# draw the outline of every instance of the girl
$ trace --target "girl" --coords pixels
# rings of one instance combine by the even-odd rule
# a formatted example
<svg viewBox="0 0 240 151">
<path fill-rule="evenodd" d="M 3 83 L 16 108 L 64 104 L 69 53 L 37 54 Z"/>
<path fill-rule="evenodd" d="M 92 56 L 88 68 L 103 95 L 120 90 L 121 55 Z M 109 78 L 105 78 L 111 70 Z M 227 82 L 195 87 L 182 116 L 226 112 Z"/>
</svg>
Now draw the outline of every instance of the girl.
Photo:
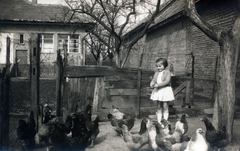
<svg viewBox="0 0 240 151">
<path fill-rule="evenodd" d="M 153 78 L 150 84 L 150 87 L 154 88 L 151 95 L 150 99 L 154 101 L 157 101 L 157 108 L 158 108 L 156 113 L 157 117 L 157 121 L 160 123 L 162 118 L 162 114 L 164 119 L 168 120 L 169 112 L 168 107 L 169 107 L 168 103 L 169 101 L 173 101 L 175 99 L 174 96 L 173 91 L 170 84 L 171 84 L 171 74 L 169 70 L 166 70 L 166 68 L 168 65 L 168 64 L 167 60 L 163 58 L 160 58 L 156 60 L 156 64 L 157 70 L 155 73 Z"/>
</svg>

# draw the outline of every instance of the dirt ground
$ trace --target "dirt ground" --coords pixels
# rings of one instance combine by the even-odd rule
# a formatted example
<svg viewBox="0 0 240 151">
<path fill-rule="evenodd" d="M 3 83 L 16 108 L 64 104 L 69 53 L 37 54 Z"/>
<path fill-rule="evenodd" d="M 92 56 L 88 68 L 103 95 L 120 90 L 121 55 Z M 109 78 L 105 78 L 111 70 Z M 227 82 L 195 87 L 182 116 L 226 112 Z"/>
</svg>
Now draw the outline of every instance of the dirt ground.
<svg viewBox="0 0 240 151">
<path fill-rule="evenodd" d="M 87 151 L 127 151 L 129 150 L 124 141 L 121 137 L 117 135 L 115 131 L 113 129 L 109 121 L 104 121 L 106 122 L 100 122 L 100 132 L 97 138 L 96 139 L 95 145 L 91 148 L 90 147 L 85 150 Z M 196 115 L 197 114 L 191 114 L 191 110 L 189 113 L 190 114 L 188 118 L 187 119 L 189 128 L 187 134 L 191 137 L 195 133 L 196 129 L 201 127 L 205 130 L 206 129 L 204 123 L 199 119 L 205 115 L 201 114 Z M 234 121 L 233 134 L 233 142 L 228 145 L 228 146 L 224 148 L 224 150 L 229 151 L 239 151 L 240 145 L 240 132 L 239 128 L 240 124 L 240 118 L 236 118 Z M 130 132 L 135 133 L 139 132 L 141 119 L 137 119 L 134 126 Z M 147 151 L 152 150 L 149 145 L 145 145 L 139 150 L 143 151 Z M 174 125 L 178 118 L 176 117 L 172 117 L 168 119 L 171 123 L 171 125 Z M 208 117 L 211 122 L 212 118 Z M 194 116 L 191 117 L 191 115 L 195 115 Z"/>
</svg>

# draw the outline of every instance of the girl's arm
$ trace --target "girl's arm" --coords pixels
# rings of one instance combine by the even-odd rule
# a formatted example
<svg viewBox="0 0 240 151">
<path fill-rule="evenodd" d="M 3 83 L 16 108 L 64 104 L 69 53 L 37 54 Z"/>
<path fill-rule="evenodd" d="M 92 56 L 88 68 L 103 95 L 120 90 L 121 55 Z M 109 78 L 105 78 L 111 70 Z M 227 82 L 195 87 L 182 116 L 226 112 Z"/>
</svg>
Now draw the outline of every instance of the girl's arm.
<svg viewBox="0 0 240 151">
<path fill-rule="evenodd" d="M 171 76 L 170 71 L 166 70 L 164 71 L 166 75 L 165 81 L 164 81 L 160 83 L 155 85 L 154 87 L 156 88 L 165 87 L 163 86 L 168 86 L 170 84 L 171 80 Z"/>
<path fill-rule="evenodd" d="M 156 83 L 157 85 L 157 80 L 158 72 L 155 72 L 154 76 L 151 82 L 150 83 L 150 87 L 152 87 L 153 88 Z"/>
</svg>

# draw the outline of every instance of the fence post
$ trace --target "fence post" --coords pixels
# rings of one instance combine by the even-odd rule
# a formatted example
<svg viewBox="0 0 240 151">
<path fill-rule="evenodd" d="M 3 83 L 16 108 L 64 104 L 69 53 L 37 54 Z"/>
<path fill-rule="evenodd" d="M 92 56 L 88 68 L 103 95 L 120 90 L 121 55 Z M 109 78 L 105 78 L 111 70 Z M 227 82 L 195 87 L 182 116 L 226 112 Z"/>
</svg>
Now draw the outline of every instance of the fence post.
<svg viewBox="0 0 240 151">
<path fill-rule="evenodd" d="M 31 98 L 30 107 L 31 109 L 34 113 L 34 118 L 36 122 L 36 127 L 38 131 L 39 123 L 40 122 L 38 117 L 39 105 L 39 86 L 40 68 L 40 47 L 39 49 L 40 41 L 40 36 L 36 34 L 32 34 L 31 37 L 31 42 L 30 59 L 30 70 L 31 88 Z"/>
<path fill-rule="evenodd" d="M 56 86 L 57 102 L 56 115 L 59 116 L 61 116 L 61 109 L 62 103 L 61 103 L 62 101 L 62 97 L 61 99 L 62 95 L 61 91 L 62 87 L 62 78 L 63 73 L 62 70 L 63 72 L 62 67 L 62 56 L 60 54 L 60 49 L 57 53 L 57 64 L 56 62 L 57 68 L 57 73 L 56 82 Z"/>
</svg>

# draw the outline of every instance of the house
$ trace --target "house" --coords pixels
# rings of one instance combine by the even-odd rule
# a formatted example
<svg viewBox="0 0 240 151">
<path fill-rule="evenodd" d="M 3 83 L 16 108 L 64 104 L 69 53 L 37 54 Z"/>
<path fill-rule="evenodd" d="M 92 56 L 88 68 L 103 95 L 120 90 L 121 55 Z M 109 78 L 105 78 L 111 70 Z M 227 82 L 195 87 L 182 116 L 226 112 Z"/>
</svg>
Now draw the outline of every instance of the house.
<svg viewBox="0 0 240 151">
<path fill-rule="evenodd" d="M 208 37 L 194 25 L 190 21 L 184 14 L 185 0 L 169 0 L 160 7 L 164 10 L 159 13 L 154 22 L 149 28 L 144 39 L 145 43 L 141 68 L 144 69 L 154 70 L 155 64 L 155 60 L 159 57 L 164 57 L 168 59 L 169 63 L 173 68 L 174 76 L 189 77 L 194 79 L 194 101 L 205 101 L 207 102 L 213 100 L 215 88 L 215 82 L 217 79 L 218 60 L 220 48 L 218 44 Z M 235 20 L 240 14 L 237 8 L 237 4 L 235 0 L 229 0 L 231 1 L 223 0 L 219 1 L 215 0 L 201 0 L 196 3 L 197 11 L 202 18 L 213 26 L 228 30 L 232 27 Z M 125 66 L 128 67 L 135 67 L 139 66 L 132 61 L 135 57 L 140 58 L 139 54 L 135 52 L 131 52 Z M 124 36 L 129 40 L 142 28 L 141 24 Z M 240 66 L 238 66 L 236 81 L 236 92 L 239 92 L 240 88 L 239 82 Z M 240 97 L 239 93 L 236 93 L 236 103 L 240 104 Z"/>
<path fill-rule="evenodd" d="M 6 62 L 6 51 L 7 47 L 6 42 L 6 38 L 10 37 L 11 41 L 10 46 L 10 63 L 15 64 L 14 74 L 15 76 L 28 77 L 29 73 L 30 55 L 31 45 L 35 40 L 38 35 L 40 39 L 40 59 L 41 65 L 45 65 L 43 69 L 50 73 L 54 73 L 54 63 L 57 57 L 57 51 L 60 50 L 63 52 L 63 46 L 64 40 L 67 45 L 67 49 L 69 64 L 73 64 L 78 65 L 84 63 L 84 54 L 82 40 L 83 38 L 90 29 L 93 28 L 94 24 L 89 22 L 85 17 L 78 16 L 74 16 L 72 20 L 70 20 L 71 15 L 69 11 L 68 7 L 60 5 L 55 5 L 37 4 L 37 0 L 32 0 L 32 2 L 25 0 L 0 0 L 0 59 L 0 63 L 1 67 L 4 67 Z"/>
</svg>

